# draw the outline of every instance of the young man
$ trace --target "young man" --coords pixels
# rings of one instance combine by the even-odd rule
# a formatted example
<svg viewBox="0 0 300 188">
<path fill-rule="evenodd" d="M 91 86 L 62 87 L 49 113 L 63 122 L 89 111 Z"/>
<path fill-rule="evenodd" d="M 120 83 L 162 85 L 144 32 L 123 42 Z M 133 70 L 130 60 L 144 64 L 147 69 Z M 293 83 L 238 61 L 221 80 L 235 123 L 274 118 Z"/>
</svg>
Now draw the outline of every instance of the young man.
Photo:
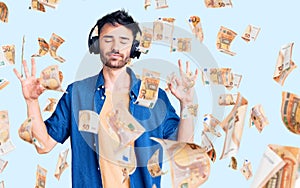
<svg viewBox="0 0 300 188">
<path fill-rule="evenodd" d="M 98 39 L 91 42 L 89 36 L 89 48 L 96 40 L 99 50 L 100 58 L 104 66 L 99 74 L 73 83 L 68 86 L 67 91 L 60 100 L 52 116 L 44 122 L 41 115 L 38 98 L 45 90 L 35 76 L 35 60 L 31 59 L 32 69 L 30 74 L 25 61 L 23 62 L 25 75 L 24 79 L 15 68 L 15 73 L 21 82 L 23 95 L 26 101 L 28 117 L 33 117 L 32 135 L 45 147 L 41 148 L 36 147 L 38 153 L 46 153 L 52 150 L 57 143 L 63 143 L 70 136 L 72 151 L 72 187 L 77 188 L 119 187 L 144 188 L 151 188 L 154 184 L 160 188 L 160 177 L 153 178 L 148 171 L 147 162 L 159 145 L 149 138 L 152 137 L 182 141 L 193 142 L 194 127 L 192 118 L 180 119 L 176 113 L 164 91 L 159 89 L 157 102 L 152 109 L 135 104 L 139 91 L 141 80 L 137 79 L 131 69 L 125 65 L 130 61 L 132 46 L 136 36 L 140 30 L 137 23 L 123 10 L 118 10 L 103 17 L 97 21 Z M 127 170 L 119 166 L 117 162 L 104 152 L 111 152 L 113 141 L 102 127 L 109 126 L 105 119 L 107 112 L 111 111 L 115 99 L 122 102 L 136 120 L 144 127 L 145 131 L 130 147 L 129 151 L 134 157 L 136 168 L 127 180 L 122 177 Z M 101 123 L 98 134 L 78 131 L 79 110 L 92 110 L 99 114 Z M 176 79 L 177 88 L 170 84 L 168 86 L 171 92 L 180 102 L 181 111 L 193 102 L 193 90 L 185 88 L 181 79 Z M 186 73 L 183 72 L 181 62 L 178 61 L 180 76 L 191 75 L 188 61 L 186 65 Z M 198 74 L 197 69 L 192 77 L 195 83 Z"/>
</svg>

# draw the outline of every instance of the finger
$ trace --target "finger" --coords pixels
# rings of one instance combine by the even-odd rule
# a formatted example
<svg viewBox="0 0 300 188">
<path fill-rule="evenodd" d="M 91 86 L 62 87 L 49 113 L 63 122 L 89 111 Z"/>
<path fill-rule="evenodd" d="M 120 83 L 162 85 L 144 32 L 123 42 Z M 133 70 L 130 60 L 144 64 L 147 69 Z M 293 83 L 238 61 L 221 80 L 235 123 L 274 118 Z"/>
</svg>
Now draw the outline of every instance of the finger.
<svg viewBox="0 0 300 188">
<path fill-rule="evenodd" d="M 182 84 L 182 83 L 180 79 L 176 78 L 175 77 L 175 81 L 178 87 L 179 86 Z"/>
<path fill-rule="evenodd" d="M 186 74 L 190 74 L 190 65 L 189 61 L 186 61 Z"/>
<path fill-rule="evenodd" d="M 194 80 L 196 80 L 199 73 L 198 74 L 198 69 L 195 70 Z"/>
<path fill-rule="evenodd" d="M 20 73 L 18 72 L 16 68 L 13 69 L 13 70 L 15 74 L 20 81 L 22 81 L 22 77 Z"/>
<path fill-rule="evenodd" d="M 178 61 L 179 70 L 181 78 L 183 75 L 182 64 L 180 58 Z"/>
<path fill-rule="evenodd" d="M 33 58 L 31 58 L 31 65 L 32 63 L 31 72 L 31 76 L 34 77 L 35 77 L 36 73 L 36 68 L 35 59 Z"/>
<path fill-rule="evenodd" d="M 24 67 L 24 70 L 26 78 L 28 78 L 30 74 L 29 75 L 29 71 L 27 65 L 26 60 L 22 60 L 24 61 L 22 62 Z"/>
<path fill-rule="evenodd" d="M 175 90 L 172 84 L 170 83 L 169 82 L 168 87 L 169 89 L 174 96 L 175 94 Z"/>
</svg>

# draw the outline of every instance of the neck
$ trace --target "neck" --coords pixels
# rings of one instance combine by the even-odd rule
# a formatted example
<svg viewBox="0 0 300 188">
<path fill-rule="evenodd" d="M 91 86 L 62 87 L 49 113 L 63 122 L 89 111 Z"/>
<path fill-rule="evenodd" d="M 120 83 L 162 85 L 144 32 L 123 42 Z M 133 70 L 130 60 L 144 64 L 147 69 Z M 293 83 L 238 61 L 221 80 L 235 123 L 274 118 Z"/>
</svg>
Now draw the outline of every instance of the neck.
<svg viewBox="0 0 300 188">
<path fill-rule="evenodd" d="M 113 69 L 106 66 L 104 66 L 103 69 L 103 74 L 105 82 L 105 88 L 106 90 L 115 91 L 129 91 L 130 85 L 130 77 L 127 73 L 126 70 L 126 66 L 117 69 Z"/>
</svg>

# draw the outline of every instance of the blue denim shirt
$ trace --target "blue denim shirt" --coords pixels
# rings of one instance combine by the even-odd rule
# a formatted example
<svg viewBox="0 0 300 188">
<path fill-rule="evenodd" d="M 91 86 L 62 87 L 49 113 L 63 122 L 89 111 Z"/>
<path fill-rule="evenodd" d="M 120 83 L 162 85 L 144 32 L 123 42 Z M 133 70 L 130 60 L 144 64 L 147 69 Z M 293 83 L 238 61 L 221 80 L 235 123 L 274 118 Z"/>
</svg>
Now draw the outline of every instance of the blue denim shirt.
<svg viewBox="0 0 300 188">
<path fill-rule="evenodd" d="M 78 131 L 78 116 L 80 110 L 93 110 L 99 114 L 103 106 L 105 99 L 105 93 L 103 71 L 101 70 L 100 74 L 73 83 L 68 86 L 67 91 L 62 97 L 58 103 L 56 109 L 50 118 L 45 121 L 48 132 L 51 137 L 59 143 L 63 143 L 70 137 L 72 152 L 72 188 L 97 188 L 102 187 L 102 183 L 98 159 L 98 137 L 96 134 L 80 131 Z M 138 94 L 141 82 L 135 76 L 134 72 L 129 67 L 126 72 L 130 75 L 131 81 L 130 91 L 129 95 L 130 99 L 129 109 L 134 118 L 147 130 L 135 141 L 135 150 L 137 161 L 137 167 L 134 173 L 130 177 L 130 188 L 152 188 L 153 184 L 160 188 L 160 183 L 161 177 L 157 177 L 153 178 L 149 173 L 147 169 L 147 162 L 155 151 L 160 147 L 160 167 L 162 164 L 162 149 L 160 145 L 149 138 L 152 137 L 175 140 L 177 139 L 179 118 L 171 104 L 165 92 L 160 88 L 158 94 L 158 99 L 153 109 L 151 109 L 135 104 Z"/>
</svg>

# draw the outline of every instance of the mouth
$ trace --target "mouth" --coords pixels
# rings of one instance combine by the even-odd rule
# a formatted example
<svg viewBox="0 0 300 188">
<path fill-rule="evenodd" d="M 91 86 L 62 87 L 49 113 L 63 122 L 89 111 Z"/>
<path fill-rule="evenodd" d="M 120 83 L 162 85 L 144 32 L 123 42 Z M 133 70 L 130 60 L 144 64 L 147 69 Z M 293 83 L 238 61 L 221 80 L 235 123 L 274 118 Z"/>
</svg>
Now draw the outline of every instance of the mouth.
<svg viewBox="0 0 300 188">
<path fill-rule="evenodd" d="M 120 59 L 121 58 L 122 60 L 123 56 L 120 54 L 114 53 L 110 53 L 109 56 L 109 58 L 114 60 L 115 59 Z"/>
</svg>

